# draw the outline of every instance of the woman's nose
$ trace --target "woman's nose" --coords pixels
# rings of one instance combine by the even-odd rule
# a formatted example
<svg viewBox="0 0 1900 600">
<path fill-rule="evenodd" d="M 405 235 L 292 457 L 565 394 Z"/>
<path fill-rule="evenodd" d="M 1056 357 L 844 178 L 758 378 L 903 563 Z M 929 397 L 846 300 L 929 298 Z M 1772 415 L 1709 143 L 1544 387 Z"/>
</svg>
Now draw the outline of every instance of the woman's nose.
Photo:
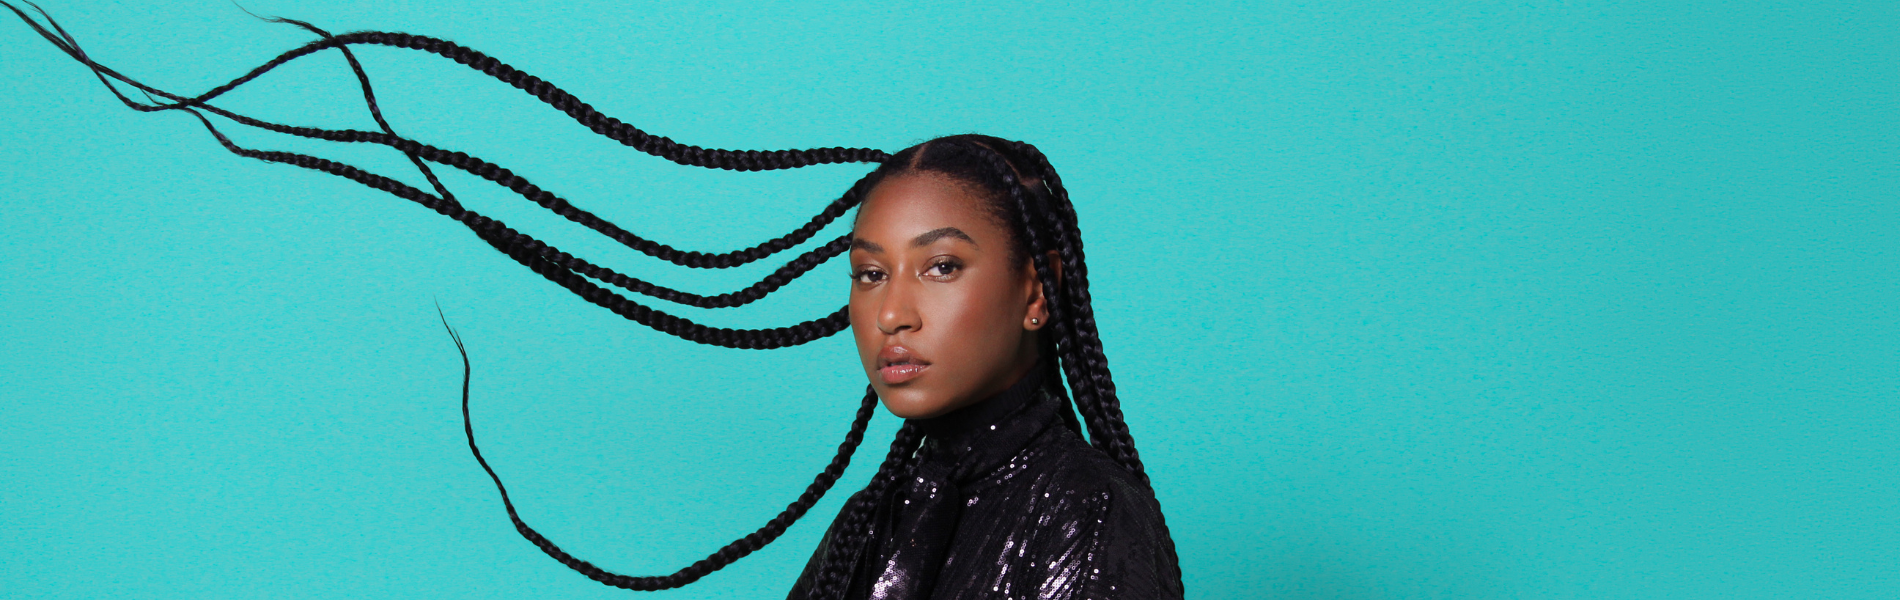
<svg viewBox="0 0 1900 600">
<path fill-rule="evenodd" d="M 906 329 L 915 330 L 921 326 L 920 316 L 917 312 L 913 300 L 915 282 L 904 282 L 894 276 L 887 284 L 877 316 L 877 326 L 881 332 L 887 335 L 893 335 Z"/>
</svg>

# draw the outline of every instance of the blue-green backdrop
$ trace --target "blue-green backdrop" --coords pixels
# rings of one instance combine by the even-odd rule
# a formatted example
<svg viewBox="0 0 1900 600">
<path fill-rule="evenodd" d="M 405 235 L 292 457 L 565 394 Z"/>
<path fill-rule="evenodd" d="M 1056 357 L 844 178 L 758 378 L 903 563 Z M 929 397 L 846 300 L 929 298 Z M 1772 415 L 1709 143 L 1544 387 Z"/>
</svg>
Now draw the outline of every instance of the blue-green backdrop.
<svg viewBox="0 0 1900 600">
<path fill-rule="evenodd" d="M 1059 167 L 1081 213 L 1103 334 L 1125 407 L 1180 550 L 1189 598 L 1894 598 L 1900 594 L 1900 508 L 1896 257 L 1900 6 L 1890 2 L 1278 2 L 1066 5 L 753 2 L 244 2 L 245 8 L 342 30 L 389 29 L 455 39 L 560 85 L 608 113 L 680 141 L 721 148 L 902 147 L 935 135 L 977 131 L 1038 143 Z M 760 525 L 794 497 L 839 443 L 863 384 L 847 335 L 772 353 L 697 347 L 620 319 L 541 280 L 438 214 L 336 177 L 230 156 L 187 114 L 127 111 L 72 61 L 5 14 L 0 29 L 0 507 L 0 587 L 14 598 L 632 597 L 569 572 L 517 537 L 462 441 L 456 394 L 461 367 L 434 313 L 438 301 L 472 348 L 476 427 L 528 520 L 586 560 L 628 574 L 670 573 Z M 638 233 L 690 249 L 735 249 L 791 230 L 867 170 L 854 164 L 759 175 L 683 168 L 603 140 L 514 89 L 419 52 L 360 48 L 390 121 L 403 134 L 494 160 Z M 312 38 L 295 28 L 256 21 L 225 1 L 45 1 L 96 58 L 159 87 L 196 94 Z M 701 292 L 728 292 L 775 264 L 691 273 L 618 247 L 465 173 L 444 175 L 470 206 L 624 272 Z M 293 63 L 219 101 L 254 116 L 312 126 L 373 127 L 335 51 Z M 666 598 L 777 598 L 788 587 L 846 492 L 862 485 L 895 425 L 885 413 L 841 487 L 775 545 Z M 720 326 L 775 326 L 828 313 L 844 301 L 842 263 L 741 311 L 677 311 Z M 422 179 L 393 151 L 308 142 L 226 125 L 240 144 L 341 158 L 421 186 Z"/>
</svg>

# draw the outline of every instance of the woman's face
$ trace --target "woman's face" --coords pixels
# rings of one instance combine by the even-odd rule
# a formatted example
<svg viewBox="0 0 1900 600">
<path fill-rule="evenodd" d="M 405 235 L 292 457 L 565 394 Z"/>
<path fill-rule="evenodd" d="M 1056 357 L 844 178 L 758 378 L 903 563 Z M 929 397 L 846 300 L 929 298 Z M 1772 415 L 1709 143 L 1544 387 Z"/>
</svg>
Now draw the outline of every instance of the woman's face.
<svg viewBox="0 0 1900 600">
<path fill-rule="evenodd" d="M 1007 230 L 988 213 L 983 199 L 950 180 L 926 173 L 894 175 L 873 188 L 858 212 L 849 256 L 853 274 L 849 306 L 850 321 L 863 367 L 886 408 L 901 418 L 926 418 L 938 416 L 1003 391 L 1028 372 L 1037 358 L 1034 332 L 1047 322 L 1047 309 L 1030 263 L 1011 265 Z"/>
</svg>

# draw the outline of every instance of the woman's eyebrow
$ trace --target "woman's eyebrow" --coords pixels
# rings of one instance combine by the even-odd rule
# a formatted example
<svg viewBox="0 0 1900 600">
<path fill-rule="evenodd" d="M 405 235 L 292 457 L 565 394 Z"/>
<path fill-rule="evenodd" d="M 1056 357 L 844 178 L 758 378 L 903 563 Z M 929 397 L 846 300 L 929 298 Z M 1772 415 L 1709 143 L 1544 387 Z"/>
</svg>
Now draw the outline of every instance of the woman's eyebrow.
<svg viewBox="0 0 1900 600">
<path fill-rule="evenodd" d="M 943 227 L 922 234 L 914 238 L 911 243 L 911 247 L 924 247 L 942 238 L 949 237 L 959 239 L 980 247 L 968 234 L 955 227 Z M 851 248 L 858 249 L 873 253 L 884 253 L 884 248 L 877 244 L 861 238 L 852 237 Z"/>
<path fill-rule="evenodd" d="M 912 240 L 911 247 L 922 247 L 945 237 L 952 237 L 968 242 L 973 245 L 978 245 L 971 237 L 956 227 L 943 227 L 921 234 Z"/>
</svg>

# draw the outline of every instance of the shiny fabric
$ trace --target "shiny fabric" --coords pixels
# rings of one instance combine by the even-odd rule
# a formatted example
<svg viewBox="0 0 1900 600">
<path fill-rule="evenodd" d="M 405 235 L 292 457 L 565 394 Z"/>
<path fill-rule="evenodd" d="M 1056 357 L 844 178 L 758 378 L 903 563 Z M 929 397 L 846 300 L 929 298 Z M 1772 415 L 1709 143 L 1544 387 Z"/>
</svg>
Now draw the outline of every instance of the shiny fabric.
<svg viewBox="0 0 1900 600">
<path fill-rule="evenodd" d="M 926 436 L 912 467 L 892 484 L 872 517 L 869 541 L 848 561 L 854 565 L 846 600 L 1091 599 L 1171 599 L 1183 596 L 1174 549 L 1152 494 L 1131 474 L 1082 440 L 1067 401 L 1044 386 L 1040 367 L 1000 395 L 935 419 L 917 421 Z M 841 524 L 835 520 L 790 593 L 789 600 L 805 600 Z"/>
</svg>

